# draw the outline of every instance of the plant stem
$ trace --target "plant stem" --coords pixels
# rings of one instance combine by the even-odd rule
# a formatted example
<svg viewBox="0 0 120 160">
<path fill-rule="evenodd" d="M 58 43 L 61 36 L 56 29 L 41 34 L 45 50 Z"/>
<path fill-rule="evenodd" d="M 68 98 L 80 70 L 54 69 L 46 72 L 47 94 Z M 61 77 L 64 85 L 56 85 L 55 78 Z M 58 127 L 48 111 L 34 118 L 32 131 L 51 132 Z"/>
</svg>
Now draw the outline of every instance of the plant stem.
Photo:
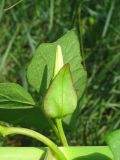
<svg viewBox="0 0 120 160">
<path fill-rule="evenodd" d="M 62 122 L 60 118 L 56 119 L 56 122 L 59 133 L 61 141 L 63 145 L 64 146 L 68 146 L 67 140 L 63 129 Z"/>
<path fill-rule="evenodd" d="M 60 139 L 60 137 L 59 132 L 56 126 L 53 121 L 49 118 L 48 117 L 48 121 L 52 128 L 57 137 Z"/>
<path fill-rule="evenodd" d="M 8 127 L 2 126 L 0 124 L 0 135 L 1 133 L 4 137 L 9 135 L 16 134 L 27 135 L 25 136 L 31 137 L 43 143 L 49 147 L 51 149 L 58 159 L 59 160 L 67 160 L 67 159 L 62 151 L 58 148 L 56 144 L 49 139 L 43 135 L 35 131 L 29 129 L 23 128 L 12 127 Z"/>
<path fill-rule="evenodd" d="M 49 124 L 52 128 L 57 137 L 60 139 L 60 136 L 57 128 L 55 124 L 52 119 L 48 117 L 42 109 L 41 110 L 42 114 L 43 113 Z"/>
</svg>

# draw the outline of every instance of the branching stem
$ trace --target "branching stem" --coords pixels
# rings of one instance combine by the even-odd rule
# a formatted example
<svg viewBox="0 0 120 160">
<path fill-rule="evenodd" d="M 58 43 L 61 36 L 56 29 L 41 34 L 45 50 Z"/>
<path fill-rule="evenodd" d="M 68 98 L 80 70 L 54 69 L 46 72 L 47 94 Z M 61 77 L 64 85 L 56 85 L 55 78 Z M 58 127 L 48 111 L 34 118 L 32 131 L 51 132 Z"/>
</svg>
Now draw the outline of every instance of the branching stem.
<svg viewBox="0 0 120 160">
<path fill-rule="evenodd" d="M 57 146 L 57 145 L 48 138 L 41 134 L 35 131 L 29 129 L 23 128 L 12 127 L 8 127 L 2 126 L 0 124 L 0 134 L 5 137 L 6 136 L 16 134 L 24 135 L 30 137 L 31 137 L 43 143 L 49 147 L 51 149 L 58 159 L 59 160 L 67 160 L 67 159 L 63 153 Z"/>
</svg>

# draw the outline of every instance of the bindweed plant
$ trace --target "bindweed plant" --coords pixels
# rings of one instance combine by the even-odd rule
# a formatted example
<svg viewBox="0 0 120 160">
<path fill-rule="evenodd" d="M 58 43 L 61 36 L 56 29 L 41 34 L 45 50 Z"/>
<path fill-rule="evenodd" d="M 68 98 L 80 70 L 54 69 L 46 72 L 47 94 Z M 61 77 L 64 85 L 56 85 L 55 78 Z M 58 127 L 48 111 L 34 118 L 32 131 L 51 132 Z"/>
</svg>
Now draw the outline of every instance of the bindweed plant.
<svg viewBox="0 0 120 160">
<path fill-rule="evenodd" d="M 80 45 L 76 30 L 72 30 L 54 43 L 42 44 L 39 46 L 28 67 L 27 74 L 28 81 L 35 91 L 37 92 L 38 100 L 34 99 L 23 87 L 18 84 L 14 83 L 0 83 L 0 116 L 3 116 L 4 118 L 0 117 L 0 121 L 7 118 L 6 122 L 12 122 L 11 121 L 16 123 L 16 119 L 18 118 L 18 124 L 21 125 L 26 124 L 25 122 L 27 121 L 27 127 L 36 124 L 36 121 L 39 127 L 43 127 L 45 123 L 41 118 L 44 113 L 44 120 L 49 123 L 61 143 L 61 146 L 68 146 L 68 142 L 63 129 L 62 120 L 66 123 L 70 123 L 73 119 L 72 117 L 76 110 L 79 106 L 78 104 L 81 97 L 85 89 L 87 77 L 86 72 L 84 68 L 81 63 L 82 59 L 80 53 Z M 59 148 L 57 144 L 44 135 L 30 129 L 17 127 L 13 127 L 8 125 L 2 125 L 6 123 L 3 123 L 0 126 L 0 134 L 4 137 L 15 134 L 19 134 L 31 137 L 45 144 L 49 148 L 43 160 L 68 160 L 67 152 L 66 154 Z M 109 145 L 112 151 L 115 160 L 120 160 L 120 130 L 117 130 L 107 136 L 106 139 L 107 144 Z M 33 109 L 30 114 L 25 110 L 30 110 Z M 23 114 L 19 114 L 20 110 L 24 110 Z M 11 111 L 12 114 L 7 114 Z M 19 112 L 13 112 L 17 110 Z M 43 126 L 40 124 L 43 123 Z M 37 116 L 37 120 L 35 119 Z M 3 112 L 1 111 L 6 110 Z"/>
<path fill-rule="evenodd" d="M 39 112 L 39 118 L 41 116 L 41 112 L 43 113 L 60 141 L 62 146 L 68 146 L 68 144 L 64 131 L 62 124 L 62 119 L 69 116 L 69 119 L 76 110 L 78 101 L 82 95 L 84 91 L 86 84 L 86 72 L 83 67 L 81 63 L 82 60 L 80 54 L 80 50 L 79 41 L 75 30 L 72 30 L 64 36 L 53 43 L 40 45 L 28 68 L 27 73 L 28 81 L 31 85 L 37 92 L 39 99 L 38 101 L 34 100 L 30 93 L 29 93 L 22 87 L 18 84 L 14 83 L 0 83 L 0 109 L 17 110 L 23 109 L 25 110 L 33 108 L 37 108 L 37 112 Z M 43 142 L 47 146 L 50 148 L 50 149 L 46 155 L 45 159 L 49 159 L 68 160 L 67 156 L 61 151 L 55 143 L 45 136 L 33 130 L 25 128 L 21 128 L 8 126 L 0 125 L 0 134 L 4 137 L 15 134 L 19 134 L 34 138 L 39 141 Z"/>
</svg>

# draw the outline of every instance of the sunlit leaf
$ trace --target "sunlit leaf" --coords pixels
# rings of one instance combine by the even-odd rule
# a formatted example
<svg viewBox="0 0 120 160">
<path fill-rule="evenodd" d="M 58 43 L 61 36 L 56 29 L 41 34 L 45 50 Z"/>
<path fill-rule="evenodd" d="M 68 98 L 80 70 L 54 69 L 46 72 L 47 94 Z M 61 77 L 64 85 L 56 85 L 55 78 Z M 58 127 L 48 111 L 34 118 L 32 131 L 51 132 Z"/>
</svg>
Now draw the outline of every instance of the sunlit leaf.
<svg viewBox="0 0 120 160">
<path fill-rule="evenodd" d="M 33 99 L 29 93 L 23 88 L 19 85 L 15 83 L 0 83 L 0 108 L 11 109 L 22 109 L 33 108 L 35 105 L 35 103 Z"/>
</svg>

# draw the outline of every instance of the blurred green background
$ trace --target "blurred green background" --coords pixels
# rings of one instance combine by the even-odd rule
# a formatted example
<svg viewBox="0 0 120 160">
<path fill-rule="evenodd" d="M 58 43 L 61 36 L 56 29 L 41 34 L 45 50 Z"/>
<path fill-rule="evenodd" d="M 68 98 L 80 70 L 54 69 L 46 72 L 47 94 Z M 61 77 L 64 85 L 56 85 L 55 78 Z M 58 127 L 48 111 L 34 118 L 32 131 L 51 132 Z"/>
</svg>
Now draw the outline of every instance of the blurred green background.
<svg viewBox="0 0 120 160">
<path fill-rule="evenodd" d="M 76 123 L 74 124 L 75 130 L 70 131 L 66 130 L 67 137 L 70 145 L 104 145 L 104 137 L 106 133 L 120 127 L 120 1 L 118 0 L 43 0 L 0 0 L 0 82 L 16 82 L 22 85 L 27 89 L 29 87 L 26 78 L 26 69 L 30 60 L 34 54 L 35 50 L 40 43 L 47 42 L 52 42 L 74 27 L 80 25 L 81 35 L 81 42 L 84 53 L 86 68 L 88 75 L 88 83 L 86 92 L 80 105 L 80 109 Z M 40 145 L 35 142 L 25 138 L 17 136 L 17 138 L 7 138 L 4 144 L 23 146 L 36 145 Z M 49 131 L 41 131 L 52 138 L 54 141 L 54 136 L 51 130 Z"/>
</svg>

